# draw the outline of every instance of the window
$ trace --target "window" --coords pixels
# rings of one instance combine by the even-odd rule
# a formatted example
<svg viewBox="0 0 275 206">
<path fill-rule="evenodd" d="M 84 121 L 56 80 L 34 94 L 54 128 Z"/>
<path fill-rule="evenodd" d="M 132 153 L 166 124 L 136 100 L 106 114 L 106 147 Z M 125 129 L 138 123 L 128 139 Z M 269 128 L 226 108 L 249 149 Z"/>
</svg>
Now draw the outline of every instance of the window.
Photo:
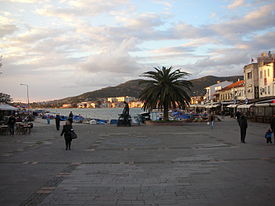
<svg viewBox="0 0 275 206">
<path fill-rule="evenodd" d="M 262 79 L 262 71 L 260 71 L 260 79 Z"/>
<path fill-rule="evenodd" d="M 252 72 L 248 72 L 250 73 L 247 73 L 247 79 L 252 79 Z"/>
<path fill-rule="evenodd" d="M 268 86 L 268 94 L 270 94 L 270 86 Z"/>
</svg>

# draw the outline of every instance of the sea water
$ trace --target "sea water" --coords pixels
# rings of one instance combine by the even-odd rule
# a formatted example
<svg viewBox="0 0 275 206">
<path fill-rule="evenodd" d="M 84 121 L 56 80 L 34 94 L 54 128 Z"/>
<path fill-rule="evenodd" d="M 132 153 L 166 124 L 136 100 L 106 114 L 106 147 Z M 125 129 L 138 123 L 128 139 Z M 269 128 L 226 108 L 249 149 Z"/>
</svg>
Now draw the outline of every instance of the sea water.
<svg viewBox="0 0 275 206">
<path fill-rule="evenodd" d="M 68 116 L 71 111 L 75 115 L 80 115 L 84 117 L 85 118 L 92 118 L 106 120 L 114 119 L 118 119 L 120 113 L 121 114 L 123 110 L 123 108 L 84 108 L 86 109 L 80 108 L 75 108 L 61 109 L 57 109 L 47 108 L 49 109 L 44 109 L 52 113 L 58 113 L 61 115 Z M 133 117 L 138 115 L 139 114 L 144 112 L 145 111 L 141 108 L 130 108 L 130 115 Z"/>
</svg>

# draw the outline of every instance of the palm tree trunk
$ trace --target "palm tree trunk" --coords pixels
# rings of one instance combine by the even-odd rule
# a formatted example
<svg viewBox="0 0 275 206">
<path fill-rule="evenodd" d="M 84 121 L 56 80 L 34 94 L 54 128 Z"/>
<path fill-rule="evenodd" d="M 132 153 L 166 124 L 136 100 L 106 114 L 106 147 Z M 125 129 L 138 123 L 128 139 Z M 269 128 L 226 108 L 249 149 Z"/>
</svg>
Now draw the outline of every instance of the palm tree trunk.
<svg viewBox="0 0 275 206">
<path fill-rule="evenodd" d="M 163 115 L 164 119 L 164 121 L 168 121 L 169 120 L 168 113 L 169 110 L 167 105 L 164 105 Z"/>
</svg>

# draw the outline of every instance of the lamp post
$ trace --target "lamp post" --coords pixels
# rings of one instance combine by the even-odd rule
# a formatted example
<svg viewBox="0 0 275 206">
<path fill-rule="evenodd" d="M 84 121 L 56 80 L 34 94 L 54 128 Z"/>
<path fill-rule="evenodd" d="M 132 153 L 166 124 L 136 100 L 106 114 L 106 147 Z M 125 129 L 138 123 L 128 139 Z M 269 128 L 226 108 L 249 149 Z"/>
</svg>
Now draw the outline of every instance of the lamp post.
<svg viewBox="0 0 275 206">
<path fill-rule="evenodd" d="M 26 86 L 27 90 L 27 95 L 28 109 L 28 113 L 30 108 L 29 101 L 29 88 L 28 84 L 22 84 L 22 83 L 19 85 Z"/>
</svg>

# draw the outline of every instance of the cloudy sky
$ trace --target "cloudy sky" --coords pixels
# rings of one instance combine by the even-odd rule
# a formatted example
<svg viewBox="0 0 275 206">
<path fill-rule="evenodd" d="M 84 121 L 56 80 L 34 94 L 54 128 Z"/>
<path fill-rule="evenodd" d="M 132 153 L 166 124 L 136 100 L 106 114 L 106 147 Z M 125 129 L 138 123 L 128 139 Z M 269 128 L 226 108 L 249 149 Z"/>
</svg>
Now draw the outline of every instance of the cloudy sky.
<svg viewBox="0 0 275 206">
<path fill-rule="evenodd" d="M 0 0 L 0 53 L 3 65 L 0 69 L 0 92 L 8 93 L 17 101 L 26 101 L 26 87 L 20 86 L 21 82 L 29 85 L 31 101 L 47 100 L 71 96 L 109 86 L 113 86 L 138 77 L 145 71 L 151 70 L 155 66 L 172 66 L 181 68 L 191 74 L 190 79 L 208 75 L 225 76 L 242 74 L 242 69 L 244 65 L 249 63 L 251 57 L 256 57 L 262 52 L 270 50 L 274 51 L 275 43 L 275 0 L 146 0 Z"/>
</svg>

